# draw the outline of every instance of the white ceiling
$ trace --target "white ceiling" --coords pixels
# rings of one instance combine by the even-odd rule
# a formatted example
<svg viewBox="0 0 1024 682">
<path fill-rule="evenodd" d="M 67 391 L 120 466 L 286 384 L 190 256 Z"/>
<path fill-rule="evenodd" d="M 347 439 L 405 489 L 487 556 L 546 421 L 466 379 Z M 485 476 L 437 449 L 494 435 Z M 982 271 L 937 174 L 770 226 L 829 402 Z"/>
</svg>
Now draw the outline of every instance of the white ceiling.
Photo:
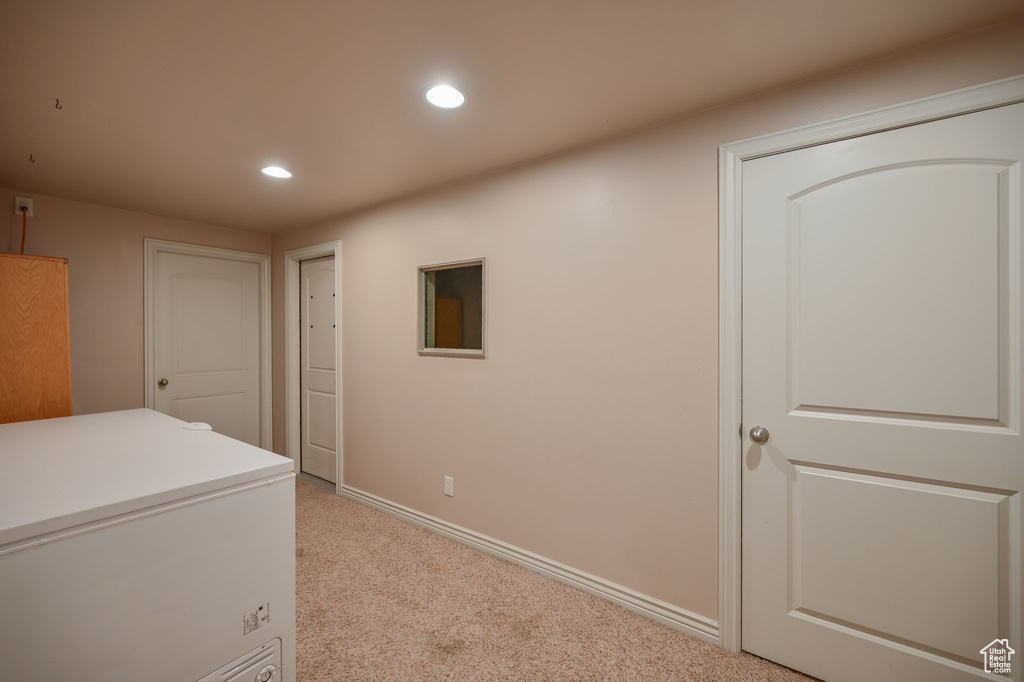
<svg viewBox="0 0 1024 682">
<path fill-rule="evenodd" d="M 0 7 L 0 186 L 221 225 L 272 232 L 570 148 L 727 101 L 1024 14 L 1024 3 L 1014 0 L 392 0 L 4 0 Z M 465 90 L 469 102 L 459 110 L 438 110 L 422 102 L 423 89 L 443 80 Z M 263 177 L 260 168 L 271 163 L 289 168 L 295 176 L 286 182 Z"/>
</svg>

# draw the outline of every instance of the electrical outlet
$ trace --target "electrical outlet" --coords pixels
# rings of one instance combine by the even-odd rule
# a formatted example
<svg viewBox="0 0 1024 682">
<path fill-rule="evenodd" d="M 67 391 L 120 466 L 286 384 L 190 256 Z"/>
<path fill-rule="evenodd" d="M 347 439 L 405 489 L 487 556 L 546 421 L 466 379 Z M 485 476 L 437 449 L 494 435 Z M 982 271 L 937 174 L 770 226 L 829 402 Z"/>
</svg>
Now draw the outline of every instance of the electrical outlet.
<svg viewBox="0 0 1024 682">
<path fill-rule="evenodd" d="M 33 200 L 25 197 L 15 197 L 14 204 L 14 214 L 18 216 L 22 216 L 21 206 L 27 206 L 27 217 L 33 217 Z"/>
<path fill-rule="evenodd" d="M 453 477 L 449 476 L 444 476 L 444 494 L 450 497 L 454 497 L 454 481 Z"/>
</svg>

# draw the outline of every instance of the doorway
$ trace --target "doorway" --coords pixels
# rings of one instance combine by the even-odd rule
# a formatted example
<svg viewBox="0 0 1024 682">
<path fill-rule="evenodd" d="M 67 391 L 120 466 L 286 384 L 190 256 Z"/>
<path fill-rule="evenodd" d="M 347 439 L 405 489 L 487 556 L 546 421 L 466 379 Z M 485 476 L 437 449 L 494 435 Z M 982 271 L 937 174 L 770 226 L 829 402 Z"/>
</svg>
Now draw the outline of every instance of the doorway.
<svg viewBox="0 0 1024 682">
<path fill-rule="evenodd" d="M 297 472 L 312 482 L 340 491 L 343 483 L 342 334 L 341 241 L 336 241 L 289 251 L 285 254 L 286 278 L 285 285 L 286 455 L 296 461 Z"/>
<path fill-rule="evenodd" d="M 299 471 L 336 485 L 337 458 L 336 429 L 337 416 L 335 332 L 336 322 L 335 262 L 332 256 L 302 261 L 300 265 L 300 425 Z"/>
<path fill-rule="evenodd" d="M 1021 642 L 1021 492 L 1024 488 L 1022 384 L 1022 165 L 1024 161 L 1024 76 L 807 128 L 722 147 L 721 286 L 721 641 L 825 679 L 964 680 L 984 676 L 986 645 Z"/>
<path fill-rule="evenodd" d="M 270 383 L 270 256 L 152 239 L 145 240 L 145 406 L 183 420 L 209 423 L 218 433 L 267 449 L 272 445 Z"/>
</svg>

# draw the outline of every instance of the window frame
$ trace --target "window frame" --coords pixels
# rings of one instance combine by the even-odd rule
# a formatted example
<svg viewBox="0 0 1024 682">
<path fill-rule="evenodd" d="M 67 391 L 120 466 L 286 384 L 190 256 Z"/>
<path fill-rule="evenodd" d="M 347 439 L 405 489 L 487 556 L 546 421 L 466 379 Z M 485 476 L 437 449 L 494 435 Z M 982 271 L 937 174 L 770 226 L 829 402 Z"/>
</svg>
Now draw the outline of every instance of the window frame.
<svg viewBox="0 0 1024 682">
<path fill-rule="evenodd" d="M 485 258 L 470 259 L 422 266 L 418 267 L 416 307 L 417 305 L 417 351 L 420 356 L 427 356 L 473 358 L 482 359 L 486 357 L 487 329 L 487 270 Z M 475 266 L 481 266 L 481 349 L 456 349 L 430 348 L 426 347 L 425 331 L 428 314 L 426 296 L 427 273 L 443 270 Z"/>
</svg>

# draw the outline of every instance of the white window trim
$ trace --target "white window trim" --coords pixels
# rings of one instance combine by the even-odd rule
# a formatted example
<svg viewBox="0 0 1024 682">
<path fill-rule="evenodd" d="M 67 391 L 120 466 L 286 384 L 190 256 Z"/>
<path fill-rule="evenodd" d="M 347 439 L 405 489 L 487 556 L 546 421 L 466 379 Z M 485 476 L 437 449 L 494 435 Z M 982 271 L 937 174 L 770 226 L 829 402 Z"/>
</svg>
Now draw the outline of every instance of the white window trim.
<svg viewBox="0 0 1024 682">
<path fill-rule="evenodd" d="M 420 266 L 417 279 L 417 296 L 416 300 L 417 314 L 417 352 L 422 356 L 454 357 L 467 358 L 486 358 L 487 314 L 487 270 L 485 258 L 471 259 L 424 266 Z M 422 333 L 426 324 L 426 311 L 423 304 L 423 294 L 426 284 L 426 273 L 442 270 L 471 266 L 481 265 L 482 292 L 481 349 L 452 349 L 426 348 Z"/>
</svg>

